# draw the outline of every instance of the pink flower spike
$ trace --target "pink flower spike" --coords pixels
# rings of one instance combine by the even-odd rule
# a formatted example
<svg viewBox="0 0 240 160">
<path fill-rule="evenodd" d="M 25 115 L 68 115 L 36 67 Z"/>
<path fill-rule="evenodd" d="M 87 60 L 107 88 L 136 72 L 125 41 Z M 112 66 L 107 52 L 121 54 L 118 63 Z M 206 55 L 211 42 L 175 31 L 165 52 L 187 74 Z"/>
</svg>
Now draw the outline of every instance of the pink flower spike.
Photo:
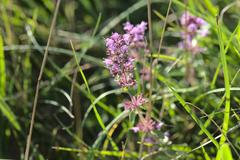
<svg viewBox="0 0 240 160">
<path fill-rule="evenodd" d="M 131 22 L 126 22 L 124 25 L 124 29 L 126 33 L 123 35 L 125 42 L 126 43 L 131 46 L 135 48 L 142 48 L 146 46 L 142 44 L 146 43 L 144 41 L 145 30 L 147 29 L 147 23 L 143 21 L 139 24 L 135 25 L 135 26 L 130 23 Z"/>
<path fill-rule="evenodd" d="M 191 15 L 189 12 L 185 12 L 180 19 L 180 22 L 184 31 L 184 32 L 181 33 L 182 40 L 183 41 L 179 43 L 180 48 L 185 49 L 188 51 L 193 53 L 194 54 L 200 53 L 201 52 L 205 50 L 199 46 L 197 40 L 200 38 L 207 36 L 209 33 L 209 24 L 203 19 L 202 18 Z"/>
<path fill-rule="evenodd" d="M 104 60 L 105 65 L 109 70 L 112 75 L 121 87 L 131 87 L 135 85 L 135 81 L 133 71 L 134 73 L 134 63 L 135 61 L 133 57 L 128 54 L 129 50 L 129 46 L 128 45 L 125 41 L 123 35 L 116 33 L 111 33 L 113 34 L 109 37 L 105 39 L 107 51 L 107 56 Z"/>
</svg>

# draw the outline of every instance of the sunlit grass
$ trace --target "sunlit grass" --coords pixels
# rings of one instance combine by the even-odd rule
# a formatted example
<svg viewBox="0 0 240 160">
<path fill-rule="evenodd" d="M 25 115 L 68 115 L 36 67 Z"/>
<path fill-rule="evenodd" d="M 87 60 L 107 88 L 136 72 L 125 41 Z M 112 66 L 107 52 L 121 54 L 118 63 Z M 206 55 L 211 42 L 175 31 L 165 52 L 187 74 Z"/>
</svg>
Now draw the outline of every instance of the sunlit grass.
<svg viewBox="0 0 240 160">
<path fill-rule="evenodd" d="M 36 86 L 39 90 L 39 94 L 36 98 L 37 106 L 35 121 L 33 125 L 33 134 L 29 152 L 29 159 L 156 159 L 236 159 L 240 158 L 239 116 L 240 96 L 240 34 L 238 6 L 240 2 L 227 0 L 221 1 L 204 0 L 200 1 L 192 0 L 185 1 L 177 0 L 153 0 L 123 1 L 111 0 L 101 1 L 97 0 L 85 1 L 61 1 L 59 13 L 57 14 L 55 28 L 50 28 L 56 6 L 55 1 L 30 1 L 0 0 L 0 158 L 15 159 L 23 159 L 30 124 Z M 116 79 L 110 74 L 103 61 L 107 57 L 105 41 L 114 31 L 124 35 L 123 24 L 128 21 L 135 25 L 145 21 L 149 24 L 143 41 L 148 45 L 143 49 L 134 50 L 141 57 L 134 62 L 135 87 L 123 87 L 119 86 Z M 181 34 L 185 31 L 180 21 L 181 15 L 187 11 L 197 17 L 204 19 L 209 25 L 209 34 L 205 37 L 197 37 L 197 44 L 205 49 L 201 53 L 195 54 L 181 48 L 178 42 L 183 41 Z M 133 129 L 144 117 L 149 117 L 157 123 L 162 123 L 160 129 L 156 129 L 146 133 L 140 132 L 135 133 Z M 141 94 L 148 102 L 132 112 L 124 109 L 124 102 L 132 96 Z M 142 68 L 152 70 L 152 74 L 148 80 L 142 76 Z M 47 45 L 48 33 L 52 33 L 52 38 Z M 48 55 L 42 66 L 43 58 L 47 51 Z M 39 71 L 42 77 L 38 82 Z"/>
</svg>

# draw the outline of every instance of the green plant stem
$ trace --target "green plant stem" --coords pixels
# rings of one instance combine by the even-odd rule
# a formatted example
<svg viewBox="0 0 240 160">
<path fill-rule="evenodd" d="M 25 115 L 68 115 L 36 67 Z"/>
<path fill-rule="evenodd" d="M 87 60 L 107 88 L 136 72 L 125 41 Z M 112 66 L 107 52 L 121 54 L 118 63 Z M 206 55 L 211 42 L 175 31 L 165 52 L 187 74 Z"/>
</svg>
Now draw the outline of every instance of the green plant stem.
<svg viewBox="0 0 240 160">
<path fill-rule="evenodd" d="M 139 156 L 138 154 L 139 160 L 142 156 L 143 149 L 144 141 L 145 136 L 146 138 L 146 133 L 142 133 L 144 134 L 142 135 L 139 149 Z"/>
<path fill-rule="evenodd" d="M 149 35 L 149 49 L 151 57 L 150 58 L 150 82 L 149 97 L 149 104 L 147 108 L 147 118 L 150 118 L 151 117 L 152 107 L 152 96 L 153 80 L 153 76 L 152 71 L 153 65 L 153 61 L 152 46 L 152 29 L 151 14 L 151 0 L 147 0 L 147 5 L 148 15 L 148 19 Z"/>
<path fill-rule="evenodd" d="M 230 113 L 230 85 L 229 80 L 228 69 L 227 64 L 226 57 L 224 49 L 224 45 L 222 36 L 221 27 L 220 21 L 219 20 L 218 27 L 218 34 L 220 50 L 220 56 L 223 68 L 224 77 L 225 89 L 226 100 L 225 105 L 225 110 L 224 115 L 223 126 L 222 131 L 223 135 L 220 140 L 220 145 L 222 145 L 226 140 L 227 133 L 228 129 Z"/>
<path fill-rule="evenodd" d="M 164 19 L 164 24 L 161 34 L 161 38 L 159 43 L 158 54 L 160 54 L 161 49 L 164 35 L 166 27 L 167 22 L 170 9 L 171 8 L 172 0 L 169 0 L 169 3 L 167 11 L 165 21 Z"/>
<path fill-rule="evenodd" d="M 0 35 L 0 97 L 5 97 L 6 82 L 6 78 L 5 63 L 4 48 L 3 40 L 1 34 Z"/>
</svg>

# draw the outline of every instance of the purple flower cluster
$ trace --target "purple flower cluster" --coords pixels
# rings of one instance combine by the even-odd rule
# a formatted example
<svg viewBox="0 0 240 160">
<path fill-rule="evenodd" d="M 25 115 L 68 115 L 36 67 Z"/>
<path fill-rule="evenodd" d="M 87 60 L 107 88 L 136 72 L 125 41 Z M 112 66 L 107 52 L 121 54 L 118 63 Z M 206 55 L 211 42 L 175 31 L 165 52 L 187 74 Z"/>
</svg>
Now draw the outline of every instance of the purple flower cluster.
<svg viewBox="0 0 240 160">
<path fill-rule="evenodd" d="M 130 22 L 126 22 L 124 25 L 124 26 L 123 30 L 124 29 L 126 33 L 123 36 L 126 43 L 131 46 L 135 48 L 139 47 L 144 48 L 145 46 L 144 37 L 145 31 L 147 28 L 147 23 L 143 21 L 141 23 L 136 25 L 137 26 L 132 25 Z"/>
<path fill-rule="evenodd" d="M 105 65 L 110 71 L 110 72 L 121 87 L 129 87 L 134 86 L 136 82 L 133 75 L 135 58 L 129 54 L 130 47 L 138 47 L 142 45 L 144 40 L 144 31 L 145 33 L 147 23 L 146 22 L 142 22 L 138 24 L 135 26 L 128 22 L 124 24 L 124 29 L 126 33 L 122 35 L 123 34 L 113 33 L 108 39 L 107 37 L 105 41 L 106 43 L 107 53 L 108 57 L 104 60 Z"/>
<path fill-rule="evenodd" d="M 140 49 L 145 49 L 147 51 L 146 47 L 147 45 L 144 38 L 145 32 L 147 28 L 147 22 L 142 22 L 134 26 L 130 22 L 126 22 L 123 27 L 125 34 L 114 33 L 108 38 L 106 38 L 107 57 L 104 60 L 105 65 L 110 71 L 110 72 L 121 87 L 129 87 L 134 86 L 136 82 L 133 75 L 134 67 L 134 63 L 138 56 L 137 54 Z M 162 124 L 158 124 L 150 118 L 144 118 L 139 115 L 140 119 L 139 123 L 131 129 L 135 132 L 141 131 L 144 132 L 149 132 L 155 129 L 161 128 Z M 123 104 L 126 111 L 127 110 L 133 111 L 146 103 L 148 101 L 141 95 L 137 95 L 135 96 L 131 96 L 131 100 L 125 100 Z M 145 79 L 149 79 L 149 70 L 145 69 L 143 72 Z"/>
<path fill-rule="evenodd" d="M 124 106 L 125 110 L 133 110 L 141 106 L 147 102 L 145 98 L 144 99 L 142 95 L 136 95 L 138 96 L 133 96 L 131 97 L 131 101 L 127 100 L 124 102 Z"/>
<path fill-rule="evenodd" d="M 123 35 L 117 33 L 113 33 L 110 37 L 106 39 L 107 54 L 108 56 L 104 61 L 105 65 L 110 71 L 110 72 L 115 78 L 119 85 L 123 87 L 127 87 L 135 85 L 135 80 L 133 75 L 134 67 L 134 63 L 133 65 L 134 59 L 134 58 L 128 55 L 128 50 L 129 50 L 128 46 L 123 38 Z"/>
<path fill-rule="evenodd" d="M 186 12 L 181 16 L 180 21 L 182 28 L 183 26 L 183 31 L 181 34 L 182 39 L 183 41 L 179 43 L 180 48 L 182 48 L 186 49 L 194 54 L 196 54 L 201 52 L 204 50 L 198 44 L 197 39 L 200 37 L 204 37 L 208 35 L 209 33 L 209 26 L 207 22 L 202 19 L 202 18 L 191 15 L 190 14 L 189 12 Z"/>
</svg>

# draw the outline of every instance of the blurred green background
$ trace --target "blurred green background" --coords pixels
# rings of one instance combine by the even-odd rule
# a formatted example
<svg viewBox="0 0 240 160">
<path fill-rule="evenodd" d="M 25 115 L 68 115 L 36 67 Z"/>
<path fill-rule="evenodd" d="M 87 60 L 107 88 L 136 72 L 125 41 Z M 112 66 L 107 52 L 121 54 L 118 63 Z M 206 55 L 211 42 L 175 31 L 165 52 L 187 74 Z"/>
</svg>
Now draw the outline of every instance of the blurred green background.
<svg viewBox="0 0 240 160">
<path fill-rule="evenodd" d="M 135 24 L 147 20 L 147 9 L 145 1 L 129 0 L 62 0 L 49 50 L 49 55 L 42 80 L 31 149 L 31 159 L 85 159 L 87 154 L 75 152 L 71 149 L 84 147 L 82 141 L 90 146 L 94 143 L 101 129 L 92 111 L 82 127 L 83 117 L 91 103 L 81 76 L 77 72 L 76 65 L 69 41 L 72 40 L 77 53 L 82 58 L 80 63 L 87 78 L 92 92 L 95 97 L 118 87 L 103 65 L 102 60 L 106 56 L 104 39 L 114 31 L 122 33 L 122 23 L 128 20 Z M 46 45 L 55 6 L 56 0 L 0 0 L 0 158 L 22 159 L 24 152 L 30 121 L 35 89 L 44 51 Z M 219 52 L 217 35 L 215 26 L 217 13 L 235 1 L 227 0 L 189 0 L 187 2 L 190 12 L 205 19 L 211 26 L 210 35 L 200 43 L 208 49 L 205 53 L 196 56 L 193 63 L 196 73 L 197 85 L 189 86 L 184 79 L 184 66 L 180 63 L 168 73 L 167 69 L 174 63 L 171 61 L 161 60 L 156 69 L 172 82 L 186 100 L 198 106 L 209 115 L 219 104 L 224 91 L 218 91 L 213 94 L 203 95 L 213 89 L 224 88 L 224 82 L 222 68 L 219 72 L 215 71 L 219 68 Z M 156 80 L 157 88 L 155 89 L 156 97 L 166 95 L 167 99 L 155 101 L 155 114 L 157 115 L 164 104 L 165 108 L 163 119 L 167 126 L 164 130 L 169 131 L 172 143 L 177 145 L 166 146 L 166 151 L 161 159 L 169 159 L 165 155 L 172 154 L 176 156 L 182 153 L 186 153 L 198 146 L 204 135 L 198 136 L 199 128 L 170 93 L 165 86 Z M 182 55 L 177 46 L 180 39 L 180 33 L 179 18 L 186 8 L 183 1 L 173 0 L 163 40 L 163 53 L 178 58 Z M 122 112 L 122 100 L 127 96 L 118 90 L 103 98 L 97 104 L 98 109 L 105 124 L 109 122 Z M 169 0 L 153 0 L 152 12 L 154 39 L 154 47 L 156 53 L 162 30 Z M 236 74 L 240 66 L 239 44 L 240 30 L 237 30 L 231 43 L 227 55 L 230 79 L 231 80 L 236 76 L 232 86 L 236 88 L 240 85 L 240 78 Z M 240 5 L 238 3 L 227 10 L 223 18 L 224 26 L 224 38 L 229 39 L 239 22 L 240 13 L 239 11 Z M 230 126 L 232 127 L 239 123 L 239 115 L 240 97 L 239 88 L 232 92 L 231 102 L 232 108 L 237 110 L 231 113 L 232 119 Z M 131 124 L 127 120 L 120 124 L 112 136 L 119 148 Z M 240 134 L 239 129 L 232 132 L 229 137 L 238 152 L 240 151 Z M 188 154 L 182 159 L 202 159 L 202 149 Z M 219 108 L 214 120 L 220 125 L 223 118 L 223 108 Z M 133 144 L 129 147 L 135 148 L 138 140 L 133 133 L 129 133 Z M 205 148 L 211 155 L 215 153 L 214 147 L 211 143 Z M 212 123 L 208 129 L 215 135 L 220 134 Z M 64 151 L 56 149 L 57 146 L 68 147 L 71 151 Z M 200 118 L 205 115 L 198 110 L 193 109 Z M 214 82 L 214 76 L 217 72 L 218 77 Z M 110 145 L 104 149 L 112 150 Z M 106 159 L 103 155 L 98 159 Z M 201 99 L 202 94 L 205 98 Z"/>
</svg>

